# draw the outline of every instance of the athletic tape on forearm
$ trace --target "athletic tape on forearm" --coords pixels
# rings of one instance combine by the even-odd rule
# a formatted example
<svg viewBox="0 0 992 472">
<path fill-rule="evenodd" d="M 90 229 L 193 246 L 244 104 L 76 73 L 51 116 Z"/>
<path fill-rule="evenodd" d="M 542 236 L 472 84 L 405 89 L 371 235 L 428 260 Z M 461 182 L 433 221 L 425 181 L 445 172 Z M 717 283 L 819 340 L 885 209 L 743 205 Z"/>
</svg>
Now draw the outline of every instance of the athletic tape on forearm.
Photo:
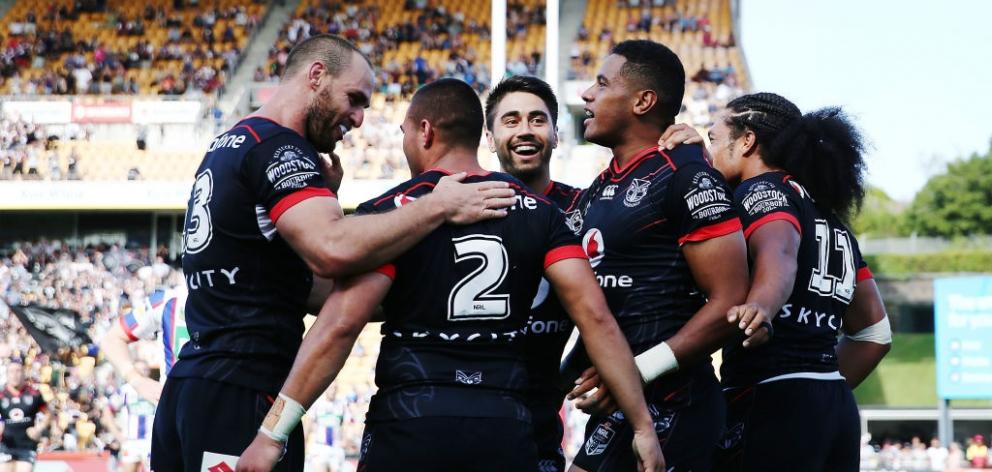
<svg viewBox="0 0 992 472">
<path fill-rule="evenodd" d="M 678 370 L 678 362 L 673 352 L 667 343 L 664 342 L 642 353 L 635 357 L 635 363 L 645 384 L 649 383 L 668 372 Z"/>
<path fill-rule="evenodd" d="M 892 335 L 890 322 L 887 316 L 880 321 L 852 335 L 844 335 L 849 339 L 856 341 L 871 342 L 879 344 L 891 344 L 892 340 Z"/>
<path fill-rule="evenodd" d="M 259 431 L 274 440 L 282 442 L 286 442 L 289 436 L 299 423 L 306 411 L 302 405 L 284 394 L 280 393 L 269 412 L 266 416 Z"/>
</svg>

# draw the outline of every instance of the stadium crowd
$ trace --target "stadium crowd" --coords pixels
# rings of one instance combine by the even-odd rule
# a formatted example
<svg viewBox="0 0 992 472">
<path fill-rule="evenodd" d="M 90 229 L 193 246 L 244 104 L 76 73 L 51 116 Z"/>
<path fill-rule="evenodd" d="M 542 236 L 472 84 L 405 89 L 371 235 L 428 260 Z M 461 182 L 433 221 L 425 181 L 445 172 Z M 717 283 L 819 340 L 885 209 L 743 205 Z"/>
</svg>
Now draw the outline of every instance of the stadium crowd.
<svg viewBox="0 0 992 472">
<path fill-rule="evenodd" d="M 184 285 L 182 274 L 171 263 L 163 246 L 154 254 L 147 248 L 129 249 L 103 244 L 74 248 L 62 242 L 42 240 L 12 244 L 0 251 L 0 373 L 0 385 L 6 385 L 7 366 L 12 363 L 22 364 L 29 383 L 39 390 L 48 404 L 49 426 L 41 435 L 38 452 L 63 451 L 97 452 L 107 451 L 117 459 L 126 429 L 118 414 L 125 405 L 122 379 L 102 358 L 96 346 L 122 312 L 132 304 L 131 295 L 141 290 L 148 294 L 156 287 L 176 288 Z M 357 346 L 352 361 L 368 370 L 365 374 L 351 376 L 348 382 L 336 384 L 321 407 L 313 410 L 334 417 L 336 447 L 342 450 L 341 456 L 357 457 L 365 413 L 373 391 L 372 374 L 368 366 L 373 365 L 378 352 L 376 342 L 364 342 Z M 44 353 L 8 306 L 31 303 L 54 309 L 70 309 L 80 314 L 79 322 L 85 326 L 93 343 L 53 353 Z M 139 359 L 156 368 L 161 365 L 161 346 L 154 342 L 138 342 L 135 350 Z M 364 339 L 377 341 L 378 329 L 368 329 Z"/>
<path fill-rule="evenodd" d="M 66 180 L 78 180 L 80 176 L 78 163 L 82 157 L 74 149 L 65 160 L 60 159 L 54 148 L 53 142 L 58 136 L 50 135 L 45 127 L 13 117 L 0 118 L 0 180 Z"/>
<path fill-rule="evenodd" d="M 404 10 L 420 12 L 414 20 L 395 25 L 381 25 L 376 22 L 381 15 L 379 7 L 373 4 L 344 4 L 336 2 L 307 7 L 284 26 L 277 43 L 269 52 L 268 71 L 260 68 L 254 72 L 255 82 L 276 81 L 282 75 L 290 50 L 296 44 L 314 34 L 327 33 L 340 35 L 354 42 L 376 67 L 378 91 L 391 100 L 409 97 L 419 86 L 442 77 L 455 77 L 468 83 L 481 93 L 490 87 L 489 66 L 477 58 L 478 51 L 464 40 L 466 35 L 475 35 L 481 40 L 488 40 L 490 33 L 489 26 L 466 18 L 462 12 L 449 11 L 442 5 L 429 5 L 423 0 L 408 0 L 403 5 Z M 446 61 L 439 67 L 432 67 L 422 53 L 402 63 L 395 58 L 385 61 L 386 51 L 397 49 L 401 43 L 418 43 L 422 51 L 450 51 Z"/>
<path fill-rule="evenodd" d="M 928 446 L 920 437 L 914 435 L 908 443 L 886 438 L 882 443 L 870 443 L 871 434 L 865 434 L 862 439 L 861 470 L 870 471 L 931 471 L 958 470 L 967 468 L 976 469 L 984 469 L 989 467 L 988 449 L 983 435 L 975 435 L 966 440 L 966 448 L 956 441 L 951 443 L 950 447 L 943 445 L 937 437 L 931 439 Z"/>
<path fill-rule="evenodd" d="M 242 52 L 236 39 L 236 32 L 250 34 L 260 20 L 243 6 L 201 8 L 188 23 L 178 11 L 147 5 L 141 14 L 132 16 L 101 6 L 87 6 L 89 2 L 77 2 L 71 9 L 52 2 L 42 12 L 29 11 L 24 17 L 9 19 L 7 26 L 7 38 L 0 34 L 0 74 L 8 93 L 16 95 L 134 94 L 155 93 L 166 95 L 208 94 L 221 88 L 238 63 Z M 109 43 L 97 37 L 81 34 L 74 25 L 82 13 L 106 13 L 103 29 L 113 29 L 119 41 Z M 157 92 L 144 89 L 135 72 L 140 70 L 151 72 L 151 83 Z M 167 31 L 164 41 L 156 42 L 145 31 L 150 24 Z M 219 20 L 226 20 L 220 34 L 215 33 L 215 26 Z M 163 67 L 165 62 L 177 63 L 179 68 Z M 30 75 L 25 71 L 38 71 Z"/>
</svg>

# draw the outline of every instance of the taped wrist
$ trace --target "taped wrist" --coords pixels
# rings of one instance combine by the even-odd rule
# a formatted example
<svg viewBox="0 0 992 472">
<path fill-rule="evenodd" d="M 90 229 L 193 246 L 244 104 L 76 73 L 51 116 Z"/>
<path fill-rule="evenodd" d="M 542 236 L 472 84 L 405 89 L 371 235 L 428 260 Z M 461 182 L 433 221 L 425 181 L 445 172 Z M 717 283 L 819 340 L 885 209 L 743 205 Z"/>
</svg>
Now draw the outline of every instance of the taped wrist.
<svg viewBox="0 0 992 472">
<path fill-rule="evenodd" d="M 281 442 L 286 442 L 290 434 L 298 425 L 306 410 L 301 404 L 284 394 L 280 393 L 273 404 L 265 418 L 259 431 L 274 440 Z"/>
</svg>

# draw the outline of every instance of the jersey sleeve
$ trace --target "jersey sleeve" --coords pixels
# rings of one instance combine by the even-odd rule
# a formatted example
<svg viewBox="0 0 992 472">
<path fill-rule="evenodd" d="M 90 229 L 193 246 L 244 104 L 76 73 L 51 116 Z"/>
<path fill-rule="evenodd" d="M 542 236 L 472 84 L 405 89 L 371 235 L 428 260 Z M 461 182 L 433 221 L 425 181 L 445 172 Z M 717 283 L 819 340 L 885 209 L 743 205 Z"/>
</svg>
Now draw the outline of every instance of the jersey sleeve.
<svg viewBox="0 0 992 472">
<path fill-rule="evenodd" d="M 565 259 L 576 258 L 586 259 L 587 256 L 581 245 L 579 240 L 572 230 L 567 226 L 563 212 L 556 207 L 551 205 L 548 210 L 550 214 L 545 255 L 543 267 L 546 269 L 555 263 Z"/>
<path fill-rule="evenodd" d="M 715 170 L 704 164 L 695 164 L 681 167 L 675 172 L 667 197 L 662 204 L 662 213 L 677 228 L 679 245 L 689 242 L 698 242 L 726 235 L 741 230 L 741 223 L 737 213 L 732 204 L 731 193 L 722 176 Z"/>
<path fill-rule="evenodd" d="M 267 139 L 253 147 L 246 155 L 243 170 L 246 184 L 255 195 L 257 202 L 265 209 L 274 225 L 285 211 L 308 198 L 327 196 L 336 197 L 326 186 L 319 168 L 320 159 L 311 146 L 300 137 L 290 133 L 280 133 Z"/>
<path fill-rule="evenodd" d="M 389 199 L 385 196 L 380 196 L 375 199 L 364 202 L 357 207 L 354 213 L 356 215 L 368 215 L 380 213 L 380 207 L 375 203 L 387 200 Z M 374 270 L 374 271 L 382 274 L 395 281 L 396 277 L 396 267 L 394 263 L 387 263 Z"/>
<path fill-rule="evenodd" d="M 375 205 L 373 200 L 369 200 L 359 205 L 356 209 L 354 213 L 356 215 L 364 215 L 375 214 L 379 212 Z"/>
<path fill-rule="evenodd" d="M 859 243 L 852 237 L 852 244 L 854 248 L 855 266 L 857 267 L 856 278 L 856 282 L 861 282 L 861 281 L 874 278 L 869 266 L 867 262 L 864 258 L 860 250 Z"/>
<path fill-rule="evenodd" d="M 735 200 L 742 222 L 745 238 L 749 238 L 752 233 L 763 225 L 775 221 L 787 221 L 802 235 L 800 220 L 800 207 L 792 192 L 772 182 L 764 180 L 756 180 L 756 181 L 744 183 L 735 196 Z"/>
</svg>

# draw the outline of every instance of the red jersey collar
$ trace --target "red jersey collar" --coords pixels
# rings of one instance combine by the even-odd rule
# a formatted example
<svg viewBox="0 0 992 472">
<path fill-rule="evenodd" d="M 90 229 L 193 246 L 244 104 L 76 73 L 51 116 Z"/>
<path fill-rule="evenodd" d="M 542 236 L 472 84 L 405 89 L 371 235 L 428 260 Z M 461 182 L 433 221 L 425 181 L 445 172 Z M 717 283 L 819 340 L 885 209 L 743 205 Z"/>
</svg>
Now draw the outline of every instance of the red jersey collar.
<svg viewBox="0 0 992 472">
<path fill-rule="evenodd" d="M 624 168 L 619 168 L 616 155 L 611 162 L 610 168 L 614 173 L 619 174 L 626 172 L 644 160 L 652 154 L 658 151 L 659 147 L 656 143 L 639 151 L 622 167 Z"/>
</svg>

